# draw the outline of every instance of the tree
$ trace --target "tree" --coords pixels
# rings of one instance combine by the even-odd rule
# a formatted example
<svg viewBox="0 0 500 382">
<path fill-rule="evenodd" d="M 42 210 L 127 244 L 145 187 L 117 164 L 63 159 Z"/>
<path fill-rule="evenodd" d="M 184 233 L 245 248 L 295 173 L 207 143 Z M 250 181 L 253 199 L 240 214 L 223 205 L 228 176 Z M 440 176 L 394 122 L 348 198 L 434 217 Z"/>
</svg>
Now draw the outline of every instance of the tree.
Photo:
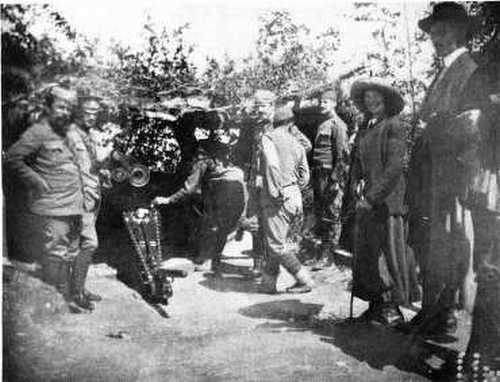
<svg viewBox="0 0 500 382">
<path fill-rule="evenodd" d="M 279 94 L 287 93 L 291 87 L 302 89 L 325 83 L 328 79 L 328 71 L 335 63 L 335 53 L 340 42 L 338 30 L 331 28 L 318 35 L 313 36 L 308 28 L 295 22 L 288 11 L 273 11 L 265 13 L 259 20 L 260 24 L 258 37 L 255 48 L 256 53 L 245 58 L 240 65 L 227 57 L 219 63 L 214 59 L 209 59 L 208 68 L 204 73 L 203 80 L 217 93 L 222 93 L 228 102 L 239 101 L 252 94 L 256 89 L 261 88 L 269 89 Z"/>
<path fill-rule="evenodd" d="M 183 33 L 190 26 L 184 25 L 171 31 L 164 28 L 158 31 L 149 18 L 144 25 L 144 44 L 142 48 L 134 50 L 130 47 L 116 43 L 112 48 L 112 53 L 114 57 L 114 62 L 109 62 L 106 72 L 106 77 L 114 81 L 124 94 L 132 90 L 137 90 L 144 96 L 154 97 L 157 92 L 191 84 L 197 84 L 195 67 L 189 62 L 189 57 L 193 50 L 192 46 L 186 44 L 183 37 Z"/>
<path fill-rule="evenodd" d="M 371 36 L 373 43 L 362 62 L 367 68 L 367 75 L 384 78 L 395 86 L 400 89 L 407 102 L 407 113 L 415 114 L 419 104 L 423 99 L 426 87 L 429 83 L 436 69 L 434 56 L 428 45 L 425 44 L 428 38 L 417 26 L 415 21 L 419 17 L 416 11 L 411 9 L 406 3 L 400 4 L 354 3 L 352 13 L 346 16 L 356 22 L 360 22 L 371 28 Z"/>
<path fill-rule="evenodd" d="M 1 4 L 2 35 L 2 89 L 4 100 L 16 99 L 32 90 L 43 81 L 52 79 L 55 75 L 83 72 L 86 67 L 88 58 L 92 57 L 96 42 L 91 42 L 81 35 L 75 32 L 64 17 L 47 4 L 31 4 L 27 5 L 13 4 Z M 35 27 L 44 22 L 44 33 L 34 33 Z"/>
</svg>

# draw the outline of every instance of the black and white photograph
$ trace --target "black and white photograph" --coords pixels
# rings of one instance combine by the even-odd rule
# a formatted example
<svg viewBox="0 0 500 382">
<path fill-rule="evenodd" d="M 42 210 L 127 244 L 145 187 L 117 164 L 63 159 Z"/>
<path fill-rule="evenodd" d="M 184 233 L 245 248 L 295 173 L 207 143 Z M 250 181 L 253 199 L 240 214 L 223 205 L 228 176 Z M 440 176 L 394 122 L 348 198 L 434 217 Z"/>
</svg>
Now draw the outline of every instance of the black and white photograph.
<svg viewBox="0 0 500 382">
<path fill-rule="evenodd" d="M 6 382 L 291 382 L 439 381 L 500 382 L 500 1 L 457 2 L 447 1 L 222 0 L 62 1 L 1 3 L 2 283 L 2 380 Z"/>
</svg>

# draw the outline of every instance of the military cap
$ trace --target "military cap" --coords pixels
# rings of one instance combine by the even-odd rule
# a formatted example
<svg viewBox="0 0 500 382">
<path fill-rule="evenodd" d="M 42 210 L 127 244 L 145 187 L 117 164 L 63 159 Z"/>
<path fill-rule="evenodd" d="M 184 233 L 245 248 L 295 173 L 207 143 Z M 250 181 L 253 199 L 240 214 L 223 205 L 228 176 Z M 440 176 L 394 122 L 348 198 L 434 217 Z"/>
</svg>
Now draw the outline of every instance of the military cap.
<svg viewBox="0 0 500 382">
<path fill-rule="evenodd" d="M 88 112 L 93 112 L 97 113 L 101 108 L 101 104 L 102 98 L 97 96 L 82 96 L 84 97 L 80 97 L 80 104 L 82 108 L 83 109 Z"/>
<path fill-rule="evenodd" d="M 68 89 L 65 88 L 58 85 L 56 85 L 51 88 L 49 93 L 52 98 L 53 96 L 53 99 L 58 99 L 63 100 L 73 105 L 76 104 L 77 100 L 77 95 L 76 91 Z"/>
<path fill-rule="evenodd" d="M 289 122 L 294 119 L 293 107 L 293 103 L 285 99 L 279 99 L 276 103 L 275 107 L 274 116 L 274 123 L 277 125 L 281 125 Z"/>
<path fill-rule="evenodd" d="M 274 103 L 276 99 L 275 95 L 272 91 L 263 89 L 258 89 L 254 94 L 253 98 L 255 103 L 258 104 L 263 104 Z"/>
</svg>

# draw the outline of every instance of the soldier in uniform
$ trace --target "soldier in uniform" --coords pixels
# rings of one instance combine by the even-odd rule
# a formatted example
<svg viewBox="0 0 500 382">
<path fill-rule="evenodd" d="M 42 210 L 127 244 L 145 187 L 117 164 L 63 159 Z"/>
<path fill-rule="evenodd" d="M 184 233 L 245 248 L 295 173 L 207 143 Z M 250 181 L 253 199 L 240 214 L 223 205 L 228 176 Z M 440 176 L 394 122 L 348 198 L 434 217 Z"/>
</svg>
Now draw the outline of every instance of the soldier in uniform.
<svg viewBox="0 0 500 382">
<path fill-rule="evenodd" d="M 247 197 L 247 193 L 244 181 L 243 171 L 229 162 L 229 151 L 232 143 L 228 134 L 220 129 L 210 131 L 196 127 L 195 136 L 200 140 L 197 158 L 188 177 L 180 189 L 168 197 L 158 196 L 152 200 L 152 205 L 167 205 L 180 202 L 197 192 L 201 192 L 203 204 L 203 214 L 198 249 L 193 261 L 196 266 L 195 270 L 205 270 L 204 264 L 208 260 L 212 260 L 211 269 L 218 276 L 221 270 L 220 265 L 221 256 L 229 233 L 236 229 L 245 211 Z"/>
<path fill-rule="evenodd" d="M 30 211 L 35 217 L 34 227 L 40 238 L 42 277 L 44 281 L 55 286 L 69 302 L 70 309 L 74 312 L 92 311 L 93 305 L 85 292 L 81 276 L 83 272 L 81 261 L 77 260 L 81 251 L 82 227 L 82 216 L 93 208 L 92 202 L 85 197 L 82 168 L 80 166 L 87 151 L 85 144 L 71 122 L 72 109 L 76 101 L 76 92 L 55 85 L 50 91 L 46 104 L 46 112 L 44 116 L 25 131 L 17 142 L 12 145 L 7 153 L 6 164 L 25 184 L 29 192 L 28 206 Z"/>
<path fill-rule="evenodd" d="M 282 104 L 277 104 L 274 114 L 274 129 L 264 133 L 261 139 L 261 146 L 259 175 L 262 186 L 260 196 L 261 218 L 266 250 L 265 268 L 262 281 L 263 291 L 267 293 L 277 293 L 276 285 L 281 265 L 296 278 L 296 284 L 286 290 L 291 293 L 305 293 L 310 292 L 313 286 L 313 281 L 305 268 L 301 265 L 296 256 L 297 249 L 289 245 L 290 236 L 293 232 L 293 226 L 300 226 L 302 219 L 302 199 L 301 190 L 309 181 L 309 169 L 304 148 L 290 131 L 290 125 L 294 118 L 291 105 L 287 101 Z"/>
<path fill-rule="evenodd" d="M 413 150 L 409 180 L 410 238 L 417 255 L 423 275 L 423 293 L 422 310 L 411 320 L 411 326 L 421 334 L 434 336 L 455 333 L 457 326 L 456 310 L 458 306 L 458 293 L 461 289 L 462 297 L 470 293 L 471 287 L 464 287 L 467 273 L 471 267 L 473 235 L 472 219 L 469 207 L 465 202 L 471 180 L 477 170 L 477 150 L 478 136 L 476 132 L 479 113 L 472 104 L 478 99 L 473 90 L 479 84 L 472 80 L 477 67 L 465 45 L 469 36 L 470 20 L 462 5 L 452 2 L 444 2 L 435 4 L 432 14 L 418 22 L 419 27 L 429 34 L 437 54 L 442 59 L 444 64 L 428 90 L 420 112 L 420 118 L 424 127 L 421 140 Z"/>
<path fill-rule="evenodd" d="M 79 282 L 84 285 L 91 262 L 92 258 L 98 247 L 98 238 L 96 228 L 96 222 L 98 215 L 101 198 L 101 189 L 100 166 L 103 162 L 103 157 L 99 162 L 97 156 L 97 143 L 93 136 L 97 130 L 98 115 L 101 108 L 100 104 L 101 98 L 89 96 L 80 98 L 80 117 L 74 127 L 74 132 L 78 133 L 79 137 L 75 137 L 82 139 L 87 149 L 80 157 L 81 161 L 79 165 L 82 173 L 82 178 L 84 186 L 84 197 L 88 206 L 87 210 L 82 216 L 82 225 L 80 245 L 80 251 L 74 262 L 78 264 L 77 269 L 81 270 L 79 276 Z M 83 293 L 87 296 L 90 301 L 101 301 L 102 297 L 83 288 Z"/>
<path fill-rule="evenodd" d="M 347 166 L 349 153 L 348 146 L 347 126 L 335 112 L 337 95 L 334 89 L 325 89 L 318 94 L 321 113 L 321 120 L 316 133 L 312 157 L 312 179 L 314 194 L 314 208 L 316 224 L 315 233 L 321 244 L 317 263 L 313 266 L 319 269 L 329 265 L 332 251 L 338 247 L 341 233 L 341 219 L 340 219 L 344 189 L 348 171 Z"/>
<path fill-rule="evenodd" d="M 247 216 L 254 220 L 256 217 L 259 222 L 257 231 L 252 232 L 254 265 L 253 272 L 254 276 L 261 276 L 265 253 L 265 248 L 261 216 L 260 195 L 263 186 L 262 182 L 262 178 L 258 176 L 260 166 L 262 146 L 261 141 L 263 134 L 273 130 L 275 122 L 273 123 L 275 94 L 268 90 L 260 89 L 255 92 L 252 106 L 257 117 L 254 124 L 248 126 L 251 136 L 250 154 L 240 160 L 248 163 L 248 170 L 246 173 L 246 179 L 249 191 L 249 202 L 247 212 Z M 288 131 L 299 143 L 308 154 L 312 147 L 310 141 L 298 128 L 294 123 L 288 123 L 287 126 Z M 289 98 L 285 101 L 291 108 L 297 101 L 297 99 Z M 244 139 L 240 143 L 245 144 Z"/>
<path fill-rule="evenodd" d="M 265 253 L 265 249 L 261 210 L 260 205 L 260 195 L 262 188 L 262 178 L 257 175 L 260 167 L 261 154 L 261 146 L 260 142 L 263 134 L 273 129 L 273 116 L 275 95 L 271 91 L 260 89 L 255 92 L 251 100 L 251 114 L 253 117 L 245 126 L 242 132 L 242 136 L 235 153 L 240 157 L 239 160 L 242 164 L 246 164 L 245 179 L 249 194 L 246 215 L 249 219 L 258 220 L 257 229 L 252 232 L 252 255 L 254 263 L 252 272 L 255 277 L 261 277 L 263 268 Z"/>
</svg>

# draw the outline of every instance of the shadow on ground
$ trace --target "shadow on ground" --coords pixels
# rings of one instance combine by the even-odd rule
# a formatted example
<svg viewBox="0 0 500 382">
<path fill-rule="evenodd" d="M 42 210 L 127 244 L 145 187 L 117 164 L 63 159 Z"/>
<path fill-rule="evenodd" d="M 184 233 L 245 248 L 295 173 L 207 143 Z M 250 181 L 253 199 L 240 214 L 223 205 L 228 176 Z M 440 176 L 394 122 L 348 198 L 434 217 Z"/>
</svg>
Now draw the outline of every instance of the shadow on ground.
<svg viewBox="0 0 500 382">
<path fill-rule="evenodd" d="M 240 309 L 239 313 L 247 317 L 282 321 L 280 322 L 268 322 L 258 325 L 257 329 L 275 332 L 292 331 L 290 332 L 309 331 L 318 335 L 320 341 L 332 345 L 361 362 L 365 362 L 373 368 L 381 370 L 391 365 L 403 371 L 419 374 L 427 378 L 441 381 L 445 379 L 440 368 L 445 362 L 452 363 L 456 358 L 456 352 L 409 336 L 395 330 L 373 324 L 351 321 L 341 318 L 331 317 L 327 319 L 321 319 L 317 317 L 323 305 L 302 302 L 296 299 L 289 300 L 273 301 L 256 304 Z"/>
<path fill-rule="evenodd" d="M 204 273 L 205 279 L 199 282 L 199 284 L 209 289 L 221 292 L 257 293 L 261 293 L 259 286 L 251 275 L 251 273 L 248 266 L 243 266 L 235 265 L 223 262 L 221 264 L 221 274 L 217 276 L 211 272 Z"/>
</svg>

